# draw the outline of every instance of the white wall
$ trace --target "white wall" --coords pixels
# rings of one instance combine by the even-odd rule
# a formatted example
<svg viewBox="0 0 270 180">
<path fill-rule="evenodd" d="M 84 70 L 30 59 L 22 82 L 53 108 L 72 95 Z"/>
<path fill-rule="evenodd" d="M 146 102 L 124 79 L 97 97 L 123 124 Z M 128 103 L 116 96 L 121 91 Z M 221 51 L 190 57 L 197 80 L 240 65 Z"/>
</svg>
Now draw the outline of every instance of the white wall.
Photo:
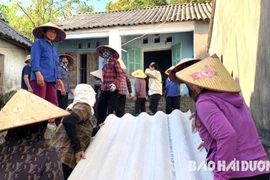
<svg viewBox="0 0 270 180">
<path fill-rule="evenodd" d="M 6 42 L 1 39 L 0 40 L 0 52 L 4 57 L 4 85 L 3 89 L 4 93 L 6 93 L 12 90 L 14 90 L 21 87 L 21 74 L 24 64 L 25 58 L 29 53 L 28 51 L 12 44 Z"/>
</svg>

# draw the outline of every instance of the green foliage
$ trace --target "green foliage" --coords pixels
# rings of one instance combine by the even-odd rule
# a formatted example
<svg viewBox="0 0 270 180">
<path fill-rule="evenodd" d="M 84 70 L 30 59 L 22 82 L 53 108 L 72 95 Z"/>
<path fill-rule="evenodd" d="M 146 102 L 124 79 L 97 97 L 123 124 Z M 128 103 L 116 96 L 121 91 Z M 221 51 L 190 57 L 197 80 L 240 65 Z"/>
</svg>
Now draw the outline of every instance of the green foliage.
<svg viewBox="0 0 270 180">
<path fill-rule="evenodd" d="M 210 2 L 213 0 L 170 0 L 169 3 L 170 4 L 184 4 L 192 2 L 203 3 Z"/>
<path fill-rule="evenodd" d="M 9 0 L 9 6 L 0 3 L 0 11 L 4 19 L 9 22 L 10 25 L 28 38 L 33 41 L 34 37 L 32 34 L 32 30 L 36 27 L 45 23 L 50 22 L 56 23 L 62 20 L 75 14 L 89 12 L 94 12 L 94 8 L 88 5 L 84 2 L 79 0 L 33 0 L 27 5 L 21 1 Z"/>
<path fill-rule="evenodd" d="M 117 1 L 113 3 L 114 2 L 109 2 L 106 6 L 106 10 L 109 11 L 127 10 L 129 10 L 139 8 L 145 8 L 149 7 L 158 6 L 166 5 L 168 4 L 166 0 L 117 0 Z"/>
</svg>

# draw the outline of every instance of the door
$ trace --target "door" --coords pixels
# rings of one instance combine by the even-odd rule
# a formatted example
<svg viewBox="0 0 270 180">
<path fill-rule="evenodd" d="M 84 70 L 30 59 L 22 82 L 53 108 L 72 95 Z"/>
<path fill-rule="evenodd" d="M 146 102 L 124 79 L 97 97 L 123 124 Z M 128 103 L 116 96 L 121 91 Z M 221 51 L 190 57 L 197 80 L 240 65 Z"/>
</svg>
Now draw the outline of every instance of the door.
<svg viewBox="0 0 270 180">
<path fill-rule="evenodd" d="M 179 43 L 173 46 L 172 47 L 172 65 L 175 66 L 182 58 L 182 50 L 181 43 Z"/>
<path fill-rule="evenodd" d="M 127 69 L 128 75 L 130 79 L 132 88 L 132 94 L 134 97 L 135 92 L 134 90 L 135 78 L 130 74 L 133 72 L 137 70 L 137 69 L 141 69 L 143 70 L 142 52 L 142 50 L 138 48 L 131 48 L 127 50 Z"/>
</svg>

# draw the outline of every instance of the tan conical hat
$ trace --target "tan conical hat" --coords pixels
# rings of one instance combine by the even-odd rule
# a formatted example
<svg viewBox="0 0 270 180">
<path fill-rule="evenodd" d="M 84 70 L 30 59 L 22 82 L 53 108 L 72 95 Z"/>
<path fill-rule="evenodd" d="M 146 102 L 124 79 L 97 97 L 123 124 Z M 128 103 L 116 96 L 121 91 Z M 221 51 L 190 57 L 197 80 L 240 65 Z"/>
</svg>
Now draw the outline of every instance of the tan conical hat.
<svg viewBox="0 0 270 180">
<path fill-rule="evenodd" d="M 43 32 L 44 28 L 52 28 L 56 30 L 56 32 L 57 36 L 56 37 L 53 41 L 54 42 L 60 42 L 64 40 L 65 40 L 66 36 L 66 34 L 61 28 L 54 24 L 50 22 L 49 22 L 45 24 L 44 24 L 33 29 L 33 35 L 37 38 L 39 39 L 43 37 Z"/>
<path fill-rule="evenodd" d="M 127 69 L 122 59 L 120 58 L 119 57 L 118 61 L 120 65 L 123 70 Z"/>
<path fill-rule="evenodd" d="M 102 71 L 98 70 L 90 72 L 90 74 L 102 80 L 103 80 Z"/>
<path fill-rule="evenodd" d="M 207 58 L 202 60 L 176 73 L 177 78 L 186 83 L 196 85 L 205 89 L 209 89 L 211 90 L 223 92 L 240 92 L 241 90 L 239 86 L 231 76 L 227 70 L 218 58 L 209 57 Z"/>
<path fill-rule="evenodd" d="M 107 50 L 108 52 L 109 50 L 111 54 L 114 59 L 118 59 L 119 57 L 119 55 L 117 51 L 109 45 L 102 45 L 96 48 L 96 52 L 100 57 L 104 58 L 103 56 L 103 52 Z"/>
<path fill-rule="evenodd" d="M 132 73 L 131 75 L 136 78 L 146 78 L 147 77 L 145 73 L 140 69 L 137 70 L 133 72 Z"/>
<path fill-rule="evenodd" d="M 167 75 L 169 75 L 172 70 L 172 68 L 173 70 L 175 66 L 172 66 L 166 70 L 165 73 Z"/>
<path fill-rule="evenodd" d="M 7 103 L 0 112 L 0 131 L 2 131 L 18 127 L 36 123 L 44 121 L 69 115 L 70 113 L 41 98 L 37 96 L 34 94 L 22 89 L 19 89 Z"/>
<path fill-rule="evenodd" d="M 175 83 L 179 84 L 184 83 L 176 77 L 176 73 L 179 71 L 180 71 L 185 68 L 195 63 L 196 63 L 202 59 L 185 58 L 183 59 L 172 69 L 171 70 L 169 73 L 169 77 L 170 81 L 174 82 Z"/>
</svg>

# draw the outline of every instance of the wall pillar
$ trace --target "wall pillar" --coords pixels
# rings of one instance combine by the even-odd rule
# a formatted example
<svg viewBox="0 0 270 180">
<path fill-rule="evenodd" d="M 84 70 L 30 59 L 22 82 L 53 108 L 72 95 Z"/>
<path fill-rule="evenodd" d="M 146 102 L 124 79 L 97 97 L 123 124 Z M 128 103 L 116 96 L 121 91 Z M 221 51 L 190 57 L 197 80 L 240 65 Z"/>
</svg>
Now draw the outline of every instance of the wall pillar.
<svg viewBox="0 0 270 180">
<path fill-rule="evenodd" d="M 119 54 L 119 57 L 121 57 L 121 37 L 119 33 L 119 30 L 115 29 L 116 30 L 110 30 L 109 33 L 109 45 L 113 47 Z"/>
</svg>

